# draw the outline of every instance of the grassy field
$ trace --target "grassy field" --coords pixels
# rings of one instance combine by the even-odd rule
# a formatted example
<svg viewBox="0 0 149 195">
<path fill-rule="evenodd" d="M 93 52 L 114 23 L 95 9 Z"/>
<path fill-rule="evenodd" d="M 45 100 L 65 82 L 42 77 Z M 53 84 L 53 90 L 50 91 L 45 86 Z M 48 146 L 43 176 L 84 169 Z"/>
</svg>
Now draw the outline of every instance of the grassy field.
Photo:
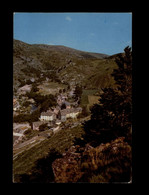
<svg viewBox="0 0 149 195">
<path fill-rule="evenodd" d="M 88 106 L 88 109 L 95 104 L 99 103 L 99 99 L 100 97 L 99 96 L 89 95 L 88 96 L 88 102 L 89 102 L 87 106 Z"/>
<path fill-rule="evenodd" d="M 64 89 L 65 88 L 66 90 L 67 86 L 68 85 L 61 84 L 54 82 L 46 82 L 42 83 L 42 84 L 38 86 L 39 90 L 39 93 L 43 95 L 47 95 L 52 94 L 54 95 L 59 92 L 60 89 Z"/>
<path fill-rule="evenodd" d="M 71 129 L 64 129 L 58 132 L 51 137 L 47 139 L 36 145 L 28 150 L 25 151 L 18 155 L 18 156 L 13 162 L 13 171 L 14 179 L 17 174 L 19 174 L 30 173 L 31 169 L 35 166 L 35 162 L 40 158 L 42 158 L 48 154 L 50 149 L 54 149 L 59 152 L 62 153 L 66 151 L 69 147 L 73 145 L 75 138 L 78 138 L 82 136 L 84 132 L 84 131 L 81 126 L 78 126 Z"/>
<path fill-rule="evenodd" d="M 94 104 L 94 103 L 98 103 L 99 96 L 94 95 L 100 91 L 98 90 L 94 90 L 96 89 L 92 90 L 83 90 L 83 92 L 81 98 L 81 106 L 87 106 L 88 111 L 90 109 L 88 108 Z"/>
</svg>

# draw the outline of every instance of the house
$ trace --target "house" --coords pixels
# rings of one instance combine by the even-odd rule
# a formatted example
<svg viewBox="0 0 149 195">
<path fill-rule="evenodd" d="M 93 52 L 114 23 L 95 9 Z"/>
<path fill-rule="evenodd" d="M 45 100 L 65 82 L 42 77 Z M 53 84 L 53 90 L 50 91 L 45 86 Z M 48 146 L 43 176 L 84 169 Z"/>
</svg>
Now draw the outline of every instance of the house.
<svg viewBox="0 0 149 195">
<path fill-rule="evenodd" d="M 60 111 L 61 117 L 61 121 L 63 121 L 61 122 L 66 121 L 66 119 L 67 109 L 64 109 Z"/>
<path fill-rule="evenodd" d="M 50 111 L 44 112 L 42 112 L 40 118 L 41 121 L 53 121 L 57 118 L 56 117 L 55 113 L 49 110 Z"/>
<path fill-rule="evenodd" d="M 42 121 L 36 121 L 38 122 L 33 122 L 32 125 L 32 129 L 34 130 L 38 130 L 39 132 L 39 126 L 45 123 Z"/>
<path fill-rule="evenodd" d="M 31 128 L 30 124 L 28 123 L 13 123 L 13 132 L 16 133 L 22 133 L 22 134 L 29 128 Z"/>
<path fill-rule="evenodd" d="M 82 112 L 82 108 L 78 107 L 79 108 L 71 108 L 69 114 L 66 115 L 66 118 L 77 118 L 78 114 Z"/>
<path fill-rule="evenodd" d="M 78 107 L 79 108 L 73 108 L 65 109 L 61 110 L 61 120 L 64 121 L 69 118 L 73 118 L 73 119 L 77 117 L 79 113 L 83 112 L 82 111 L 82 108 Z"/>
<path fill-rule="evenodd" d="M 22 94 L 26 94 L 26 92 L 30 92 L 31 90 L 32 85 L 24 85 L 24 86 L 18 89 L 18 93 L 24 95 Z"/>
</svg>

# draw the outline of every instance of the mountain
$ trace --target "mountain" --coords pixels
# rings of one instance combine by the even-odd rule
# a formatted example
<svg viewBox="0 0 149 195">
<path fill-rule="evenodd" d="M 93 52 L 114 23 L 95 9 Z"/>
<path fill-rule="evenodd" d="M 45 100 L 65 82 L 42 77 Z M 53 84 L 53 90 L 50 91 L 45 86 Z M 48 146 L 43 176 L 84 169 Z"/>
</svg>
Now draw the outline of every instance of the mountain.
<svg viewBox="0 0 149 195">
<path fill-rule="evenodd" d="M 87 88 L 99 88 L 107 86 L 110 86 L 114 84 L 113 78 L 110 76 L 112 72 L 113 68 L 117 68 L 113 58 L 111 60 L 108 55 L 99 53 L 86 52 L 78 50 L 64 46 L 58 45 L 32 44 L 28 44 L 18 40 L 13 40 L 13 83 L 14 88 L 16 91 L 22 82 L 22 86 L 27 81 L 33 78 L 37 81 L 44 75 L 45 79 L 49 74 L 52 77 L 57 78 L 58 81 L 66 84 L 73 85 L 77 83 Z"/>
</svg>

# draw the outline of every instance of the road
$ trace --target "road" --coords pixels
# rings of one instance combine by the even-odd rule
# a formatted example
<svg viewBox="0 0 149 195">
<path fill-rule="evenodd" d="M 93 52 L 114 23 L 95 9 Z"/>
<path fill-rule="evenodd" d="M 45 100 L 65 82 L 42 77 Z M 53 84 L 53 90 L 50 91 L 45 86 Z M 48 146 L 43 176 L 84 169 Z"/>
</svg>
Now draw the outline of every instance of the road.
<svg viewBox="0 0 149 195">
<path fill-rule="evenodd" d="M 37 144 L 38 144 L 42 141 L 46 139 L 47 139 L 48 135 L 50 132 L 50 130 L 46 130 L 48 131 L 40 132 L 39 132 L 38 136 L 34 136 L 34 137 L 28 140 L 23 142 L 24 143 L 19 143 L 13 146 L 13 160 L 17 158 L 17 156 L 25 150 L 27 150 L 31 148 Z M 68 124 L 72 126 L 70 128 L 76 127 L 77 126 L 81 123 L 86 119 L 87 119 L 87 117 L 82 119 L 81 119 L 78 121 L 72 124 Z M 63 128 L 59 126 L 55 127 L 57 128 L 53 128 L 53 134 L 57 133 L 58 132 Z M 22 136 L 22 134 L 17 133 L 13 133 L 13 135 Z"/>
<path fill-rule="evenodd" d="M 18 154 L 22 153 L 25 150 L 27 150 L 31 148 L 37 144 L 38 144 L 42 141 L 46 139 L 47 139 L 48 136 L 47 136 L 50 132 L 48 129 L 47 131 L 41 132 L 39 132 L 38 136 L 34 136 L 34 137 L 26 141 L 25 141 L 22 143 L 17 144 L 13 146 L 13 160 L 17 158 Z M 54 128 L 53 131 L 54 134 L 58 132 L 60 129 L 59 125 L 58 127 Z"/>
<path fill-rule="evenodd" d="M 22 143 L 18 144 L 13 147 L 13 154 L 14 152 L 13 156 L 13 160 L 17 158 L 18 154 L 22 153 L 24 150 L 28 150 L 29 149 L 37 144 L 38 144 L 42 141 L 46 139 L 46 137 L 40 136 L 36 136 Z"/>
</svg>

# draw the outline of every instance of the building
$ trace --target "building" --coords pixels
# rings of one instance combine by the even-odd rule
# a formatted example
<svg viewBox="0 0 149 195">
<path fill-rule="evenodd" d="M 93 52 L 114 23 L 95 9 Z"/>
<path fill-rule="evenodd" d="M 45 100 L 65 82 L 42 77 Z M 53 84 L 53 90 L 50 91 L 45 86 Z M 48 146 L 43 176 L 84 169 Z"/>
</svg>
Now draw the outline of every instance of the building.
<svg viewBox="0 0 149 195">
<path fill-rule="evenodd" d="M 79 108 L 70 108 L 61 110 L 61 120 L 64 121 L 69 118 L 73 118 L 73 119 L 77 117 L 79 113 L 83 112 L 82 111 L 82 108 L 78 107 Z"/>
<path fill-rule="evenodd" d="M 28 123 L 13 123 L 13 132 L 16 133 L 22 133 L 22 134 L 29 128 L 31 128 L 30 124 Z"/>
<path fill-rule="evenodd" d="M 68 110 L 68 111 L 66 115 L 66 118 L 74 118 L 72 119 L 77 118 L 78 114 L 81 113 L 82 109 L 80 108 L 71 108 L 69 109 Z"/>
<path fill-rule="evenodd" d="M 66 121 L 66 117 L 67 111 L 66 110 L 68 109 L 64 109 L 60 111 L 61 119 L 62 122 Z"/>
<path fill-rule="evenodd" d="M 42 112 L 40 118 L 41 121 L 54 121 L 56 118 L 56 114 L 53 112 L 49 110 L 49 111 L 46 112 Z"/>
<path fill-rule="evenodd" d="M 36 121 L 38 122 L 33 122 L 32 125 L 32 129 L 34 130 L 38 130 L 39 132 L 39 126 L 45 123 L 42 121 Z"/>
</svg>

